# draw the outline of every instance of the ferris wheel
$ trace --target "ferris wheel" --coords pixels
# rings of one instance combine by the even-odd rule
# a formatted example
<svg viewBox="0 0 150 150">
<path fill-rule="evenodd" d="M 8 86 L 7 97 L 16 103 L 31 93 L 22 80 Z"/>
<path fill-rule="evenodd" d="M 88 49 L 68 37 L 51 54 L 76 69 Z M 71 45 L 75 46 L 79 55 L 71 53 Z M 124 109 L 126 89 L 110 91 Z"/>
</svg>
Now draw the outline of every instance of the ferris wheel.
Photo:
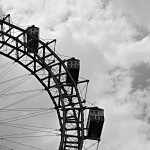
<svg viewBox="0 0 150 150">
<path fill-rule="evenodd" d="M 0 19 L 0 94 L 0 149 L 11 150 L 23 149 L 21 150 L 32 149 L 44 150 L 48 149 L 71 150 L 77 150 L 88 149 L 93 146 L 87 143 L 88 147 L 86 147 L 85 142 L 86 140 L 93 141 L 100 141 L 100 139 L 104 121 L 104 110 L 95 106 L 91 107 L 86 107 L 86 95 L 88 80 L 82 79 L 79 78 L 80 64 L 80 60 L 73 57 L 71 58 L 65 59 L 55 52 L 56 39 L 46 42 L 39 39 L 39 28 L 33 25 L 24 29 L 14 24 L 10 20 L 10 14 Z M 88 111 L 88 118 L 85 117 L 86 111 Z M 56 149 L 52 147 L 56 145 Z M 57 135 L 57 138 L 52 137 Z M 51 140 L 53 142 L 49 144 Z"/>
</svg>

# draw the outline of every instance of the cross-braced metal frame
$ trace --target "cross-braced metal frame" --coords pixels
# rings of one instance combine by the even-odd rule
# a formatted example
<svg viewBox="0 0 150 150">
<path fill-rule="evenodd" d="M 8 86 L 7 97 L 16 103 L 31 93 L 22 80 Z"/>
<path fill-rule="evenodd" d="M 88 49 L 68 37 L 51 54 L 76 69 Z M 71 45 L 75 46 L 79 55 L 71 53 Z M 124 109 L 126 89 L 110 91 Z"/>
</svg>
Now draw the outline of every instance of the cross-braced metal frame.
<svg viewBox="0 0 150 150">
<path fill-rule="evenodd" d="M 29 34 L 26 30 L 19 27 L 15 25 L 10 22 L 9 15 L 4 18 L 0 20 L 0 54 L 5 56 L 13 60 L 18 63 L 26 69 L 37 78 L 40 83 L 42 84 L 49 95 L 51 100 L 52 100 L 54 105 L 57 112 L 58 117 L 60 126 L 61 138 L 59 148 L 59 150 L 82 150 L 83 142 L 85 138 L 84 133 L 84 109 L 83 104 L 85 101 L 81 99 L 78 89 L 78 84 L 85 81 L 83 81 L 76 83 L 69 72 L 66 66 L 66 61 L 61 59 L 54 51 L 55 50 L 49 46 L 55 45 L 56 41 L 55 39 L 48 43 L 45 43 L 39 39 L 36 39 L 39 44 L 38 53 L 34 52 L 31 48 L 27 46 L 27 35 Z M 70 76 L 72 83 L 66 83 L 66 75 Z M 30 49 L 32 53 L 28 53 L 27 49 Z"/>
</svg>

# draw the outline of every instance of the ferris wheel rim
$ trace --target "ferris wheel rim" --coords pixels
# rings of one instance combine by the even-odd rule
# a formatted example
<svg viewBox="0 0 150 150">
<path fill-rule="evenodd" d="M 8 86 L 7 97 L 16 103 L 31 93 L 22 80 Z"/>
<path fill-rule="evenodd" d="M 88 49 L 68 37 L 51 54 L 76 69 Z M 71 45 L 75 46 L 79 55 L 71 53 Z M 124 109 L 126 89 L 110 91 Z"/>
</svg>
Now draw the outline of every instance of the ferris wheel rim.
<svg viewBox="0 0 150 150">
<path fill-rule="evenodd" d="M 84 123 L 83 108 L 82 104 L 78 90 L 77 86 L 75 82 L 72 77 L 71 77 L 73 85 L 74 85 L 76 92 L 79 103 L 81 116 L 81 134 L 80 134 L 81 136 L 77 138 L 80 138 L 80 141 L 78 149 L 81 150 L 82 148 L 84 137 Z M 57 58 L 58 62 L 63 66 L 67 73 L 68 74 L 71 76 L 67 68 L 64 63 L 56 53 L 52 51 L 50 47 L 45 43 L 42 41 L 38 39 L 37 39 L 39 43 L 45 47 L 52 53 L 55 58 Z M 41 79 L 40 78 L 39 79 L 37 75 L 24 65 L 23 64 L 20 60 L 20 59 L 15 58 L 10 56 L 9 54 L 5 54 L 4 52 L 0 51 L 0 54 L 4 56 L 17 62 L 18 63 L 33 74 L 38 80 L 39 81 L 41 81 L 40 83 L 42 83 Z M 11 27 L 10 31 L 11 30 L 14 28 L 22 32 L 22 34 L 29 34 L 26 32 L 27 31 L 23 29 L 4 20 L 1 20 L 0 18 L 0 25 L 5 24 Z M 61 129 L 62 134 L 61 135 L 61 140 L 59 149 L 61 149 L 63 147 L 64 137 L 66 136 L 65 133 L 66 132 L 65 125 L 63 125 L 63 129 Z M 28 48 L 25 44 L 26 43 L 21 43 L 17 38 L 13 36 L 8 34 L 8 33 L 1 31 L 0 30 L 1 35 L 4 34 L 10 38 L 11 39 L 12 37 L 15 41 L 20 43 L 25 47 Z M 45 65 L 43 65 L 46 70 L 50 71 L 49 66 L 45 63 L 44 62 L 37 53 L 33 52 L 36 57 L 41 61 L 37 62 L 40 64 L 42 63 Z M 63 123 L 65 124 L 65 105 L 64 106 L 62 101 L 62 109 L 62 110 L 56 107 L 57 115 L 59 114 L 59 111 L 63 111 Z M 62 100 L 62 97 L 61 88 L 63 88 L 62 85 L 59 84 L 53 75 L 52 77 L 54 80 L 59 91 L 61 99 Z M 35 58 L 31 57 L 27 52 L 21 51 L 23 50 L 16 47 L 18 50 L 19 51 L 23 53 L 23 55 L 27 55 L 33 59 Z M 0 41 L 1 44 L 12 47 L 13 49 L 13 46 L 8 43 L 4 41 Z M 50 91 L 49 91 L 48 87 L 47 87 L 42 84 L 45 88 L 49 95 L 50 95 Z M 51 98 L 52 100 L 52 96 L 50 96 Z M 55 104 L 54 104 L 55 106 L 57 105 Z M 60 117 L 59 115 L 58 118 Z M 52 75 L 52 72 L 51 73 Z"/>
</svg>

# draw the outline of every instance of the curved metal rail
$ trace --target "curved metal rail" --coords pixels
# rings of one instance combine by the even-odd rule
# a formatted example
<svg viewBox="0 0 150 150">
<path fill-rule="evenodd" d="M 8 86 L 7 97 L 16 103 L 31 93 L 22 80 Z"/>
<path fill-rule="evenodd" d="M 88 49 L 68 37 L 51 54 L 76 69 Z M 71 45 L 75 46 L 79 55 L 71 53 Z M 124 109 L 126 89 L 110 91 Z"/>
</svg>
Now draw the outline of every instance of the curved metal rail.
<svg viewBox="0 0 150 150">
<path fill-rule="evenodd" d="M 43 86 L 49 95 L 51 100 L 52 100 L 54 105 L 57 112 L 58 117 L 60 126 L 61 138 L 59 148 L 59 150 L 81 150 L 83 145 L 84 137 L 84 114 L 83 110 L 84 110 L 82 103 L 85 103 L 80 97 L 77 85 L 70 74 L 65 64 L 65 60 L 63 61 L 53 50 L 49 45 L 56 43 L 56 39 L 48 43 L 45 43 L 37 38 L 39 44 L 38 53 L 36 53 L 31 49 L 27 45 L 27 37 L 26 39 L 28 33 L 23 29 L 13 24 L 9 21 L 8 17 L 0 19 L 0 54 L 5 56 L 17 62 L 26 69 L 33 75 L 37 78 L 37 79 Z M 72 84 L 66 84 L 66 75 L 69 75 L 72 81 Z M 28 53 L 27 48 L 31 50 L 34 53 Z"/>
</svg>

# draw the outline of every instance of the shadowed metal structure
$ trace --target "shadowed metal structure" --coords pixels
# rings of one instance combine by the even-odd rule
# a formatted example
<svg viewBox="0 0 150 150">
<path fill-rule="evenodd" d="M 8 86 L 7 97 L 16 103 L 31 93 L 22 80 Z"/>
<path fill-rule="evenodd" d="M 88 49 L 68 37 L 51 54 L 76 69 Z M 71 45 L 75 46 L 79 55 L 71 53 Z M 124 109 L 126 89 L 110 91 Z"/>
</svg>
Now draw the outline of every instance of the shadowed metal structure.
<svg viewBox="0 0 150 150">
<path fill-rule="evenodd" d="M 88 80 L 84 80 L 80 81 L 71 74 L 71 72 L 67 66 L 68 60 L 63 60 L 54 52 L 56 40 L 51 41 L 46 43 L 42 41 L 36 36 L 35 36 L 30 32 L 15 25 L 10 22 L 10 15 L 8 15 L 0 20 L 0 54 L 18 63 L 32 74 L 41 84 L 47 92 L 55 107 L 59 121 L 61 136 L 59 147 L 59 150 L 81 150 L 83 146 L 83 143 L 86 137 L 84 131 L 85 131 L 84 116 L 84 109 L 83 104 L 86 101 L 82 99 L 78 90 L 78 85 L 85 82 L 88 82 Z M 30 39 L 34 41 L 34 43 L 29 43 Z M 33 44 L 36 43 L 36 45 Z M 79 63 L 76 64 L 79 65 Z"/>
</svg>

